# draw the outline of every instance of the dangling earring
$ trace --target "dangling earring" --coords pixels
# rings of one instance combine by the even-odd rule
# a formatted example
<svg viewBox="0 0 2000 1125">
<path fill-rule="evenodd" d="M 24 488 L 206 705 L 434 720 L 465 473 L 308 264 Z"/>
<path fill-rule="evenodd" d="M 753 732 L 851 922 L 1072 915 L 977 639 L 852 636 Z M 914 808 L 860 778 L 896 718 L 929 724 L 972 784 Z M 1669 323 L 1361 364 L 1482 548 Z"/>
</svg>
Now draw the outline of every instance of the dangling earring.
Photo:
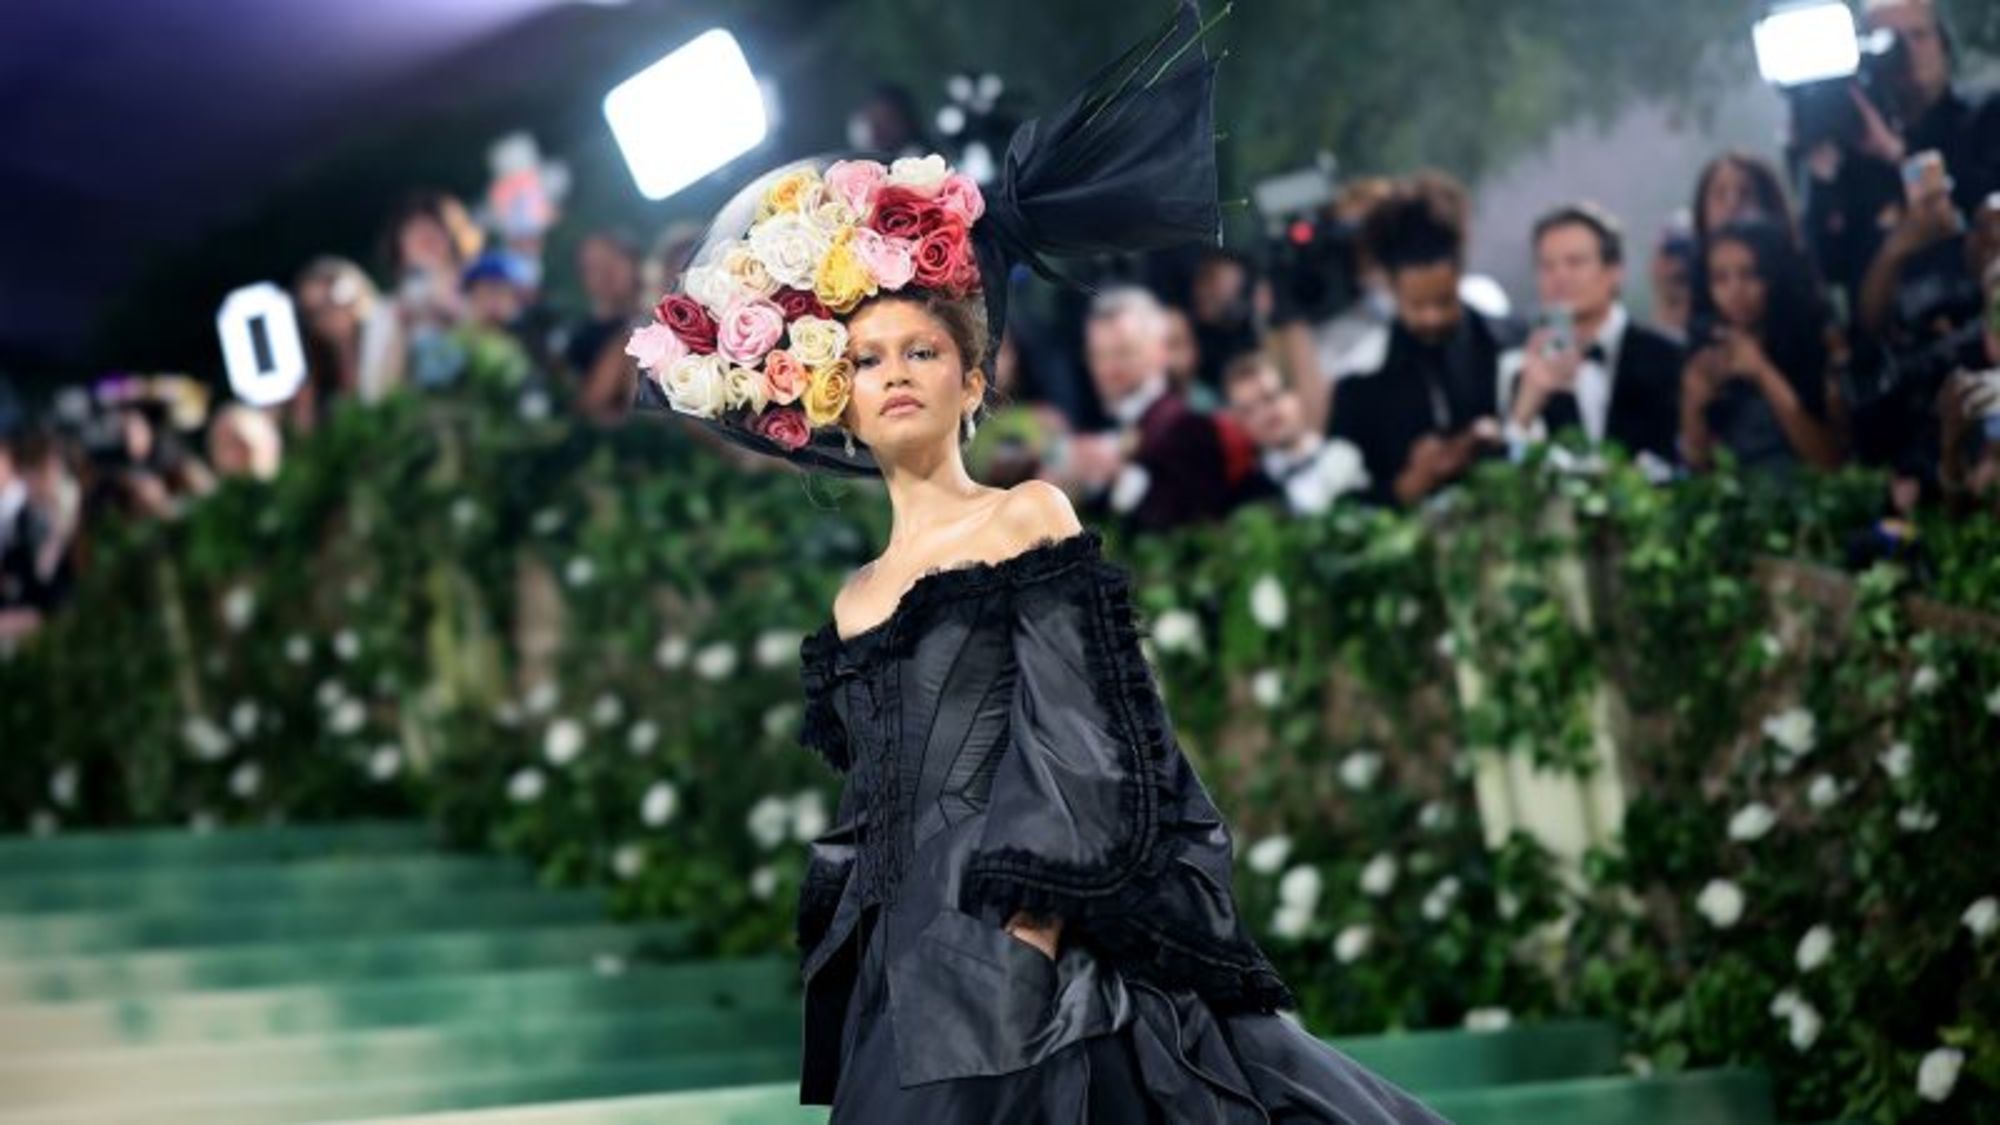
<svg viewBox="0 0 2000 1125">
<path fill-rule="evenodd" d="M 973 440 L 976 429 L 974 418 L 972 413 L 969 412 L 963 415 L 964 423 L 964 431 L 965 439 L 968 443 Z"/>
<path fill-rule="evenodd" d="M 852 459 L 856 454 L 853 432 L 850 428 L 843 427 L 845 454 Z"/>
</svg>

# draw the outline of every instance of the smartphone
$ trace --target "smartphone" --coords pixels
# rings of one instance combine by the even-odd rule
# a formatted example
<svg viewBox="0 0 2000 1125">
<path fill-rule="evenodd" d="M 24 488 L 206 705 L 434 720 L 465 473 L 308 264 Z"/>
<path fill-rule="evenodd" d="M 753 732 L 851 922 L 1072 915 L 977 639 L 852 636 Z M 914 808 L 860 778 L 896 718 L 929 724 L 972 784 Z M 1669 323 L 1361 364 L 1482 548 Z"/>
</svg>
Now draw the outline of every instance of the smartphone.
<svg viewBox="0 0 2000 1125">
<path fill-rule="evenodd" d="M 1933 148 L 1910 155 L 1901 163 L 1901 175 L 1907 201 L 1914 203 L 1922 197 L 1938 194 L 1948 194 L 1953 185 L 1941 153 Z"/>
<path fill-rule="evenodd" d="M 1573 311 L 1568 306 L 1554 305 L 1544 310 L 1541 317 L 1542 327 L 1548 329 L 1550 334 L 1543 348 L 1543 354 L 1551 357 L 1562 352 L 1575 349 L 1575 328 Z"/>
</svg>

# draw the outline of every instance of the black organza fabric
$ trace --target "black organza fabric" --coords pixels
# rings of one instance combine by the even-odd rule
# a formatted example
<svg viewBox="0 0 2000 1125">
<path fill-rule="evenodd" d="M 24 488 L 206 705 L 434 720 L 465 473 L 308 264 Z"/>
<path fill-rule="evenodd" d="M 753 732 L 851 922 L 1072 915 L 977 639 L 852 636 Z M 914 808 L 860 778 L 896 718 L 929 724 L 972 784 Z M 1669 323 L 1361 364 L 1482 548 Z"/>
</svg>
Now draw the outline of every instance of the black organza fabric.
<svg viewBox="0 0 2000 1125">
<path fill-rule="evenodd" d="M 835 1121 L 1439 1121 L 1412 1098 L 1329 1049 L 1279 1014 L 1294 998 L 1241 922 L 1232 892 L 1232 836 L 1176 741 L 1144 657 L 1126 569 L 1104 558 L 1099 534 L 1087 529 L 998 562 L 965 564 L 923 575 L 884 624 L 843 640 L 830 622 L 803 641 L 804 743 L 846 776 L 832 827 L 810 844 L 798 915 L 805 1000 L 801 1101 L 835 1106 Z M 1064 919 L 1058 957 L 1051 959 L 1002 927 L 1020 908 Z"/>
</svg>

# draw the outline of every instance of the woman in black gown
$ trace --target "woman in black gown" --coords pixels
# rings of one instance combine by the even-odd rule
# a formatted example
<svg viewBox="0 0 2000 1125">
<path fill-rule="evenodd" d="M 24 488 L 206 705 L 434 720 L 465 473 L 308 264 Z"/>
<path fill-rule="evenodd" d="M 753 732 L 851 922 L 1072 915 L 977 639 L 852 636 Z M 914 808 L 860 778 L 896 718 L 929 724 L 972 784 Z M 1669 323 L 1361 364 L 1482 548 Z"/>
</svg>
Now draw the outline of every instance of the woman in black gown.
<svg viewBox="0 0 2000 1125">
<path fill-rule="evenodd" d="M 889 548 L 846 584 L 827 623 L 802 641 L 803 742 L 846 777 L 832 828 L 811 842 L 797 920 L 805 987 L 801 1103 L 832 1105 L 834 1122 L 1439 1122 L 1435 1113 L 1280 1016 L 1295 999 L 1244 927 L 1233 896 L 1231 834 L 1177 743 L 1141 647 L 1128 576 L 1057 488 L 1038 481 L 1000 490 L 973 482 L 961 456 L 989 384 L 984 370 L 1003 317 L 1006 275 L 1016 261 L 1053 274 L 1044 256 L 1158 248 L 1213 236 L 1218 227 L 1211 108 L 1213 74 L 1190 3 L 1167 26 L 1095 76 L 1074 99 L 1016 133 L 997 183 L 979 189 L 938 160 L 791 164 L 759 179 L 725 207 L 680 285 L 629 345 L 645 370 L 639 405 L 674 410 L 738 445 L 818 470 L 882 478 L 895 512 Z"/>
</svg>

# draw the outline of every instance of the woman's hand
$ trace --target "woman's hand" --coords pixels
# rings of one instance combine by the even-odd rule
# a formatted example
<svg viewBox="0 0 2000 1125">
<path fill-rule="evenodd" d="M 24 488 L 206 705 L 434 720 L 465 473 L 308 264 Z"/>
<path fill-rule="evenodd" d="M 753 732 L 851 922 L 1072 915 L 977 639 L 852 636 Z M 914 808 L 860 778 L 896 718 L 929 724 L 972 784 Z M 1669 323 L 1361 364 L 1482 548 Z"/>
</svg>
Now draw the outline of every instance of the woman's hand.
<svg viewBox="0 0 2000 1125">
<path fill-rule="evenodd" d="M 1731 328 L 1718 329 L 1719 378 L 1740 378 L 1757 383 L 1766 377 L 1780 375 L 1753 333 Z"/>
<path fill-rule="evenodd" d="M 1024 911 L 1017 911 L 1004 927 L 1010 935 L 1035 947 L 1052 960 L 1056 959 L 1062 921 L 1059 917 L 1044 921 Z"/>
</svg>

